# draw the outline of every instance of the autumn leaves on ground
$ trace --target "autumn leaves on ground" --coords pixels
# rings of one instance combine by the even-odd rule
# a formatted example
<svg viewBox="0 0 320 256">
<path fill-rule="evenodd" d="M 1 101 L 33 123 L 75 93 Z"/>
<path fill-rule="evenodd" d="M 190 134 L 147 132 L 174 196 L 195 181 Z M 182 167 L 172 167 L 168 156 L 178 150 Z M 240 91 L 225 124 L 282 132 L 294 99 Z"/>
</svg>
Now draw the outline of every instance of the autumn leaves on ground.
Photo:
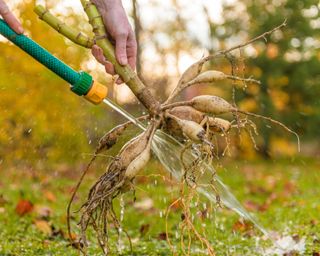
<svg viewBox="0 0 320 256">
<path fill-rule="evenodd" d="M 0 173 L 2 178 L 0 182 L 0 255 L 78 255 L 78 251 L 73 248 L 78 245 L 70 245 L 66 233 L 66 205 L 74 185 L 74 179 L 80 174 L 81 166 L 76 167 L 63 165 L 45 169 L 32 169 L 14 168 L 2 165 Z M 288 161 L 282 160 L 271 162 L 256 161 L 252 163 L 244 162 L 226 163 L 224 168 L 219 170 L 220 174 L 229 185 L 247 209 L 253 214 L 258 216 L 264 226 L 276 235 L 290 235 L 296 240 L 305 240 L 306 255 L 319 255 L 320 250 L 319 207 L 318 201 L 320 176 L 318 173 L 320 162 L 308 159 L 297 159 Z M 179 186 L 167 176 L 159 165 L 154 162 L 146 167 L 146 172 L 137 178 L 136 202 L 132 194 L 126 195 L 123 199 L 125 203 L 123 225 L 130 236 L 133 246 L 133 255 L 170 255 L 170 249 L 166 241 L 166 213 L 168 205 L 173 202 L 179 195 Z M 270 241 L 249 223 L 245 222 L 235 213 L 226 209 L 219 209 L 215 213 L 210 210 L 212 206 L 205 200 L 197 208 L 195 217 L 202 219 L 207 228 L 207 234 L 218 255 L 260 255 L 271 247 Z M 180 204 L 175 204 L 167 217 L 168 233 L 171 242 L 179 244 L 178 238 L 179 224 L 182 218 Z M 123 234 L 118 246 L 117 234 L 113 234 L 109 237 L 115 253 L 122 251 L 123 255 L 131 255 L 127 239 Z M 86 196 L 86 191 L 95 179 L 96 174 L 91 174 L 81 190 L 77 203 Z M 194 255 L 202 255 L 200 244 L 193 244 Z M 100 248 L 93 244 L 90 250 L 91 255 L 100 254 Z M 177 248 L 177 254 L 183 253 Z M 118 214 L 121 209 L 117 206 Z"/>
</svg>

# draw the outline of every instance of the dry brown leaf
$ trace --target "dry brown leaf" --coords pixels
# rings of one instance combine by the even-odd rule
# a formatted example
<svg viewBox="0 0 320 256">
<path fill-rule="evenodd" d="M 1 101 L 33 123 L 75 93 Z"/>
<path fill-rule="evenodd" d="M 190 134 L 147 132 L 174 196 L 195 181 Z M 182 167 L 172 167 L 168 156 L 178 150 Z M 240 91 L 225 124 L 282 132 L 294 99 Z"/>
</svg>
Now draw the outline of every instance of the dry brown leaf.
<svg viewBox="0 0 320 256">
<path fill-rule="evenodd" d="M 157 237 L 158 240 L 166 240 L 167 239 L 167 235 L 166 232 L 161 232 L 163 233 L 159 233 Z"/>
<path fill-rule="evenodd" d="M 33 206 L 32 202 L 28 201 L 30 200 L 20 199 L 17 205 L 16 206 L 15 210 L 18 215 L 21 216 L 22 216 L 31 212 L 32 212 L 34 207 Z"/>
<path fill-rule="evenodd" d="M 43 193 L 46 199 L 51 202 L 56 202 L 56 197 L 52 192 L 48 191 L 44 191 L 44 193 Z"/>
<path fill-rule="evenodd" d="M 51 208 L 50 208 L 47 206 L 42 206 L 36 205 L 35 208 L 35 212 L 37 213 L 37 217 L 40 219 L 41 218 L 49 218 L 51 216 L 52 212 Z"/>
<path fill-rule="evenodd" d="M 8 203 L 8 202 L 4 197 L 3 195 L 0 195 L 0 207 L 1 207 Z"/>
<path fill-rule="evenodd" d="M 250 200 L 246 200 L 244 203 L 245 208 L 250 211 L 257 211 L 260 207 L 260 205 L 255 202 L 254 202 Z"/>
<path fill-rule="evenodd" d="M 150 228 L 150 224 L 145 224 L 141 225 L 139 230 L 141 237 L 142 237 L 148 232 Z"/>
<path fill-rule="evenodd" d="M 178 211 L 182 209 L 182 205 L 180 200 L 175 199 L 171 202 L 170 206 L 171 204 L 171 210 L 176 211 Z"/>
<path fill-rule="evenodd" d="M 34 223 L 38 230 L 45 234 L 49 236 L 51 236 L 52 232 L 52 229 L 50 225 L 47 221 L 43 220 L 35 220 Z"/>
<path fill-rule="evenodd" d="M 43 246 L 47 248 L 47 246 L 48 248 L 51 242 L 50 240 L 44 240 L 43 242 Z"/>
<path fill-rule="evenodd" d="M 235 222 L 232 228 L 233 231 L 244 232 L 246 232 L 252 229 L 253 227 L 251 222 L 239 220 Z"/>
</svg>

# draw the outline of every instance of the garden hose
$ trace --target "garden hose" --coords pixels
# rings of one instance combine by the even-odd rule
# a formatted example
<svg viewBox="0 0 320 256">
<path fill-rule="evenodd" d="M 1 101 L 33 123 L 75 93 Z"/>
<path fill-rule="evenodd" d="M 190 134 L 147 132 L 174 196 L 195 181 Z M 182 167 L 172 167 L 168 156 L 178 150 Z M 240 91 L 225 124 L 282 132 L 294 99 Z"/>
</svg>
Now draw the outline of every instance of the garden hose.
<svg viewBox="0 0 320 256">
<path fill-rule="evenodd" d="M 31 56 L 36 60 L 45 66 L 70 84 L 72 91 L 76 94 L 80 96 L 84 96 L 86 99 L 95 104 L 99 104 L 101 102 L 106 98 L 108 90 L 105 86 L 93 80 L 92 76 L 86 72 L 82 71 L 78 72 L 74 70 L 63 62 L 54 56 L 49 52 L 34 41 L 26 36 L 22 34 L 18 34 L 12 30 L 9 26 L 4 20 L 0 19 L 0 33 L 10 41 L 16 45 Z"/>
</svg>

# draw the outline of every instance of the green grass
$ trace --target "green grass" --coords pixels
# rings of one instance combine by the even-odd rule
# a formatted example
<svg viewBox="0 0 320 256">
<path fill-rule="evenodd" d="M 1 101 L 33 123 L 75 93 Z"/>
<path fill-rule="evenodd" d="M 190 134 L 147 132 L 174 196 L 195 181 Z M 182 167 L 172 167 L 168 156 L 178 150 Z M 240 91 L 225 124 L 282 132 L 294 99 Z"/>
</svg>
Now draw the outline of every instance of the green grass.
<svg viewBox="0 0 320 256">
<path fill-rule="evenodd" d="M 320 162 L 312 159 L 283 160 L 243 162 L 235 161 L 224 163 L 224 168 L 219 168 L 219 174 L 241 202 L 251 209 L 251 213 L 259 218 L 263 226 L 270 230 L 283 234 L 306 239 L 306 249 L 305 256 L 320 251 L 320 206 L 319 202 L 320 190 L 320 176 L 319 172 Z M 78 255 L 78 251 L 71 247 L 62 232 L 66 233 L 66 207 L 72 189 L 81 169 L 64 166 L 45 170 L 21 168 L 12 168 L 1 166 L 0 195 L 4 196 L 0 203 L 0 255 Z M 152 201 L 153 205 L 145 205 L 149 209 L 141 210 L 134 205 L 132 193 L 125 195 L 124 199 L 126 203 L 123 226 L 129 234 L 133 243 L 133 253 L 129 249 L 127 240 L 124 235 L 121 240 L 125 244 L 122 255 L 171 255 L 167 241 L 163 240 L 166 227 L 165 213 L 169 204 L 179 197 L 179 186 L 168 179 L 163 179 L 164 172 L 161 167 L 154 163 L 149 165 L 143 176 L 139 177 L 136 192 L 136 202 L 141 202 L 147 199 Z M 271 244 L 257 229 L 249 230 L 242 230 L 233 226 L 240 218 L 234 213 L 226 208 L 210 212 L 210 217 L 203 220 L 207 236 L 218 255 L 261 255 L 263 248 L 269 248 Z M 182 254 L 180 246 L 179 231 L 182 210 L 178 208 L 171 212 L 168 218 L 169 235 L 178 255 Z M 39 217 L 38 209 L 45 206 L 51 208 L 51 215 L 45 219 L 50 227 L 60 231 L 53 234 L 47 234 L 41 231 L 35 224 Z M 15 208 L 20 198 L 28 199 L 35 205 L 35 209 L 22 217 L 16 213 Z M 90 186 L 98 174 L 90 174 L 82 187 L 77 200 L 75 209 L 83 201 Z M 102 255 L 95 241 L 93 233 L 89 233 L 90 244 L 89 255 Z M 203 198 L 200 204 L 191 208 L 195 218 L 199 219 L 197 212 L 204 209 L 204 204 L 211 205 Z M 201 248 L 200 244 L 193 239 L 191 255 L 206 255 L 195 251 Z M 110 243 L 116 256 L 117 237 L 115 233 L 111 232 Z M 56 200 L 49 200 L 48 191 L 54 194 Z M 197 221 L 198 229 L 201 223 Z"/>
</svg>

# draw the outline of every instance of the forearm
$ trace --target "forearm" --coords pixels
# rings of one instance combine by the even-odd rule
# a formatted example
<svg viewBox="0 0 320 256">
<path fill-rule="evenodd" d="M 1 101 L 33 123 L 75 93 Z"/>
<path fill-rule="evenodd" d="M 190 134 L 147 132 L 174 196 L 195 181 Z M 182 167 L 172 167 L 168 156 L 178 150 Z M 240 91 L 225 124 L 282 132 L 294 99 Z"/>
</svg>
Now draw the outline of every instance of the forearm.
<svg viewBox="0 0 320 256">
<path fill-rule="evenodd" d="M 122 1 L 120 0 L 95 0 L 93 1 L 99 9 L 101 9 L 106 12 L 107 11 L 115 8 L 116 7 L 122 7 Z"/>
</svg>

